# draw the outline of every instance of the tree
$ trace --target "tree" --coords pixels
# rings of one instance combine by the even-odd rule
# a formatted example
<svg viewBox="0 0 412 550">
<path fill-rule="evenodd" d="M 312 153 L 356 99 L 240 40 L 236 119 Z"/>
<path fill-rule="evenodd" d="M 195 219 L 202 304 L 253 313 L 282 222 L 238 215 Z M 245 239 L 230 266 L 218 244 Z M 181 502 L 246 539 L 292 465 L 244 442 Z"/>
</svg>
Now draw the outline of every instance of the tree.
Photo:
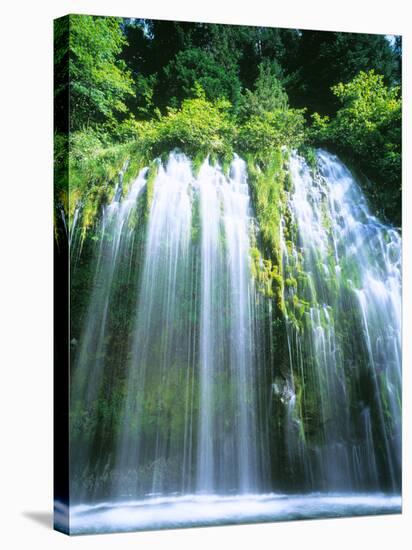
<svg viewBox="0 0 412 550">
<path fill-rule="evenodd" d="M 193 97 L 193 90 L 196 82 L 200 84 L 209 100 L 215 100 L 221 98 L 227 98 L 233 105 L 238 102 L 240 95 L 240 82 L 235 68 L 231 67 L 226 68 L 217 62 L 213 53 L 197 48 L 193 48 L 179 52 L 165 68 L 161 78 L 159 78 L 158 95 L 160 95 L 159 87 L 164 93 L 163 100 L 178 106 L 184 98 Z"/>
<path fill-rule="evenodd" d="M 400 79 L 398 58 L 396 53 L 384 35 L 317 31 L 302 31 L 302 36 L 299 44 L 299 48 L 292 66 L 298 73 L 297 81 L 287 88 L 290 98 L 291 104 L 298 107 L 307 107 L 309 111 L 314 111 L 324 114 L 334 114 L 339 107 L 339 102 L 330 90 L 332 86 L 341 82 L 348 82 L 352 79 L 361 71 L 367 71 L 373 69 L 383 76 L 385 84 L 389 85 L 398 84 Z"/>
<path fill-rule="evenodd" d="M 259 116 L 265 113 L 280 110 L 286 110 L 288 107 L 288 97 L 279 78 L 282 70 L 276 62 L 271 62 L 266 59 L 258 66 L 259 74 L 255 83 L 255 87 L 254 91 L 246 90 L 242 98 L 239 113 L 241 119 L 245 119 L 251 116 Z"/>
<path fill-rule="evenodd" d="M 113 17 L 99 17 L 72 15 L 70 19 L 70 59 L 69 63 L 70 79 L 70 103 L 71 109 L 70 124 L 71 130 L 77 130 L 94 123 L 100 123 L 113 120 L 117 116 L 127 113 L 127 108 L 124 100 L 128 95 L 133 93 L 131 76 L 126 67 L 125 62 L 119 59 L 119 55 L 126 42 L 121 26 L 121 20 Z"/>
</svg>

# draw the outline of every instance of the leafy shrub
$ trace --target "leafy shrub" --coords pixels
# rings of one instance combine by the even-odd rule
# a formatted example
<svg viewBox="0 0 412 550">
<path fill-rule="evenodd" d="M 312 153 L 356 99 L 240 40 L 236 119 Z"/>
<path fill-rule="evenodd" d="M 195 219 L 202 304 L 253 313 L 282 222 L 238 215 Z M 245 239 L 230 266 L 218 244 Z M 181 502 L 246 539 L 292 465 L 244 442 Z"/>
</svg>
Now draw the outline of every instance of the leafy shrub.
<svg viewBox="0 0 412 550">
<path fill-rule="evenodd" d="M 179 148 L 189 155 L 194 156 L 200 153 L 206 155 L 210 153 L 226 157 L 233 152 L 232 145 L 235 132 L 235 127 L 229 115 L 231 104 L 227 99 L 220 99 L 213 102 L 206 99 L 203 89 L 198 85 L 196 89 L 197 97 L 184 100 L 180 109 L 169 108 L 165 116 L 160 116 L 157 121 L 137 123 L 136 134 L 138 140 L 151 156 L 156 156 L 166 153 L 175 148 Z"/>
<path fill-rule="evenodd" d="M 353 80 L 346 84 L 340 83 L 332 87 L 332 91 L 342 104 L 334 118 L 322 117 L 315 113 L 312 117 L 312 126 L 310 132 L 312 142 L 328 145 L 349 157 L 360 167 L 365 174 L 375 181 L 377 185 L 364 187 L 378 214 L 385 216 L 395 223 L 400 224 L 401 176 L 401 103 L 399 86 L 389 88 L 385 85 L 383 76 L 376 74 L 373 70 L 368 72 L 361 71 Z"/>
<path fill-rule="evenodd" d="M 69 138 L 71 159 L 76 161 L 81 162 L 99 155 L 107 145 L 104 133 L 102 131 L 95 128 L 89 128 L 86 130 L 75 132 L 71 132 Z"/>
<path fill-rule="evenodd" d="M 272 151 L 282 146 L 297 147 L 304 141 L 304 110 L 297 110 L 291 109 L 285 110 L 279 109 L 271 112 L 264 112 L 260 116 L 254 115 L 249 118 L 240 128 L 237 143 L 239 151 L 243 154 L 252 154 L 259 160 L 263 160 L 270 157 Z"/>
</svg>

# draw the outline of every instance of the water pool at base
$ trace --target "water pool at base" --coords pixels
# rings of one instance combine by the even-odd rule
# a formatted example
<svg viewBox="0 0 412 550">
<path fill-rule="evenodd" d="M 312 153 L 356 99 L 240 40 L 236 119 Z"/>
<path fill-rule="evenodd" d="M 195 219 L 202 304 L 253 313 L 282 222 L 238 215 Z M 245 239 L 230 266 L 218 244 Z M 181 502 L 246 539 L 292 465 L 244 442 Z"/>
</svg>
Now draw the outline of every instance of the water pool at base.
<svg viewBox="0 0 412 550">
<path fill-rule="evenodd" d="M 142 500 L 115 502 L 106 502 L 90 505 L 82 504 L 71 506 L 70 517 L 70 534 L 74 535 L 160 529 L 232 524 L 271 522 L 305 519 L 330 518 L 401 513 L 401 499 L 400 495 L 372 494 L 351 494 L 319 493 L 287 495 L 270 493 L 271 494 L 230 496 L 210 495 L 194 495 L 159 497 L 153 497 Z M 55 509 L 57 519 L 67 513 L 67 508 L 59 502 Z"/>
</svg>

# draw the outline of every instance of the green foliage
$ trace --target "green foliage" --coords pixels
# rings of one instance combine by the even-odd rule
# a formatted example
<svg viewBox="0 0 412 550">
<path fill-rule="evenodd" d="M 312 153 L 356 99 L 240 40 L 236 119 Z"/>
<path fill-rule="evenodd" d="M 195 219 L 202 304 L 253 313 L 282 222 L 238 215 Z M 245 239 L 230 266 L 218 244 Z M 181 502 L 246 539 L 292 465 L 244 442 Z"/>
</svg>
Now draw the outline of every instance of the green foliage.
<svg viewBox="0 0 412 550">
<path fill-rule="evenodd" d="M 68 179 L 68 157 L 69 143 L 68 136 L 63 133 L 56 132 L 54 136 L 54 187 L 55 199 L 63 206 L 65 211 L 67 212 L 67 201 Z"/>
<path fill-rule="evenodd" d="M 310 135 L 313 141 L 320 140 L 322 141 L 326 139 L 328 134 L 329 128 L 330 117 L 326 115 L 327 116 L 322 116 L 316 112 L 311 115 L 312 125 L 310 131 Z"/>
<path fill-rule="evenodd" d="M 80 15 L 70 15 L 70 38 L 69 42 L 70 54 L 69 62 L 70 82 L 70 122 L 72 130 L 78 130 L 84 125 L 112 120 L 128 110 L 124 102 L 125 97 L 133 92 L 131 75 L 127 70 L 124 61 L 119 59 L 119 55 L 126 41 L 121 28 L 121 19 L 110 17 L 96 17 Z"/>
<path fill-rule="evenodd" d="M 384 35 L 352 33 L 315 31 L 302 31 L 298 48 L 293 57 L 288 59 L 289 71 L 296 71 L 297 77 L 287 88 L 293 105 L 297 107 L 307 107 L 310 112 L 333 115 L 339 107 L 339 103 L 330 88 L 340 82 L 348 82 L 362 71 L 374 70 L 384 76 L 385 84 L 389 85 L 400 84 L 400 53 L 398 49 L 392 47 Z"/>
<path fill-rule="evenodd" d="M 141 123 L 136 126 L 138 140 L 150 156 L 154 157 L 166 153 L 175 148 L 179 148 L 190 156 L 203 155 L 203 159 L 209 153 L 219 155 L 224 157 L 231 156 L 233 152 L 232 145 L 235 128 L 229 113 L 231 106 L 230 102 L 224 99 L 220 99 L 213 102 L 206 99 L 203 89 L 197 83 L 195 90 L 197 97 L 184 100 L 180 109 L 169 108 L 166 115 L 149 123 Z"/>
<path fill-rule="evenodd" d="M 135 89 L 134 98 L 136 102 L 134 111 L 139 118 L 149 118 L 153 113 L 155 108 L 154 99 L 154 88 L 156 81 L 155 75 L 150 75 L 148 78 L 140 74 L 136 76 L 134 83 Z"/>
<path fill-rule="evenodd" d="M 210 100 L 217 100 L 221 98 L 226 98 L 232 103 L 237 103 L 240 93 L 240 82 L 235 70 L 232 68 L 228 68 L 217 62 L 215 57 L 211 52 L 198 48 L 191 49 L 180 51 L 175 57 L 164 69 L 164 80 L 162 84 L 168 91 L 171 97 L 170 102 L 173 105 L 179 105 L 183 99 L 193 96 L 193 93 L 196 83 L 201 86 L 205 93 L 206 98 Z"/>
<path fill-rule="evenodd" d="M 288 109 L 288 110 L 279 109 L 272 112 L 264 112 L 260 116 L 254 115 L 249 118 L 240 128 L 237 143 L 238 150 L 243 154 L 251 153 L 258 159 L 263 161 L 270 156 L 272 152 L 282 146 L 287 146 L 293 148 L 298 147 L 304 140 L 304 120 L 303 110 Z"/>
<path fill-rule="evenodd" d="M 251 256 L 251 269 L 253 278 L 255 279 L 257 288 L 260 293 L 269 298 L 277 298 L 280 311 L 283 309 L 282 290 L 283 281 L 280 273 L 279 266 L 270 259 L 264 259 L 261 254 L 258 248 L 252 248 L 250 252 Z"/>
<path fill-rule="evenodd" d="M 249 156 L 248 165 L 248 170 L 255 211 L 259 226 L 259 247 L 261 252 L 252 254 L 252 268 L 261 291 L 268 296 L 275 297 L 277 307 L 279 312 L 284 312 L 283 293 L 283 283 L 282 256 L 280 239 L 281 225 L 281 216 L 285 208 L 286 196 L 284 190 L 284 185 L 286 178 L 286 173 L 283 167 L 284 155 L 280 148 L 273 150 L 263 169 L 258 166 L 257 159 Z"/>
<path fill-rule="evenodd" d="M 54 20 L 54 69 L 53 73 L 54 87 L 54 129 L 56 133 L 68 134 L 69 102 L 69 19 L 67 16 Z"/>
<path fill-rule="evenodd" d="M 266 60 L 259 65 L 259 74 L 255 84 L 255 88 L 253 92 L 247 89 L 243 95 L 239 110 L 239 117 L 244 120 L 254 116 L 261 116 L 268 112 L 275 112 L 281 110 L 286 110 L 288 107 L 288 97 L 279 78 L 280 67 L 277 65 Z"/>
<path fill-rule="evenodd" d="M 202 162 L 207 154 L 213 153 L 222 157 L 232 158 L 233 152 L 231 148 L 233 128 L 228 112 L 230 105 L 226 100 L 220 100 L 214 103 L 208 102 L 199 86 L 197 92 L 198 98 L 184 101 L 181 110 L 169 109 L 166 115 L 151 122 L 140 121 L 130 118 L 117 125 L 117 129 L 109 133 L 101 127 L 97 127 L 71 133 L 69 143 L 69 172 L 63 169 L 65 165 L 61 161 L 67 158 L 68 147 L 63 134 L 56 134 L 56 167 L 60 167 L 57 185 L 60 190 L 58 202 L 64 209 L 71 224 L 76 206 L 82 202 L 82 216 L 83 238 L 94 225 L 103 204 L 111 200 L 119 173 L 127 159 L 131 162 L 124 176 L 124 192 L 128 184 L 142 166 L 151 163 L 147 183 L 147 191 L 144 195 L 146 214 L 150 207 L 153 191 L 153 183 L 157 170 L 157 164 L 151 160 L 168 153 L 177 147 Z M 70 172 L 70 186 L 67 185 L 67 176 Z M 118 138 L 113 142 L 113 136 Z"/>
<path fill-rule="evenodd" d="M 69 169 L 70 178 L 69 195 L 67 205 L 69 224 L 71 224 L 76 206 L 82 202 L 82 216 L 83 238 L 89 229 L 93 227 L 102 205 L 110 202 L 121 170 L 127 160 L 132 158 L 124 177 L 124 185 L 125 191 L 132 178 L 136 176 L 139 170 L 146 162 L 144 155 L 139 150 L 135 141 L 122 144 L 113 144 L 108 141 L 108 136 L 93 129 L 89 129 L 81 132 L 74 132 L 70 134 Z"/>
<path fill-rule="evenodd" d="M 316 150 L 311 146 L 307 143 L 306 142 L 302 144 L 301 144 L 299 148 L 299 152 L 305 159 L 308 164 L 312 170 L 316 170 L 317 168 L 317 161 Z"/>
<path fill-rule="evenodd" d="M 266 163 L 274 149 L 284 146 L 300 149 L 312 166 L 314 155 L 306 146 L 305 125 L 306 108 L 316 109 L 310 134 L 313 145 L 323 144 L 336 149 L 354 161 L 376 185 L 364 184 L 378 214 L 400 223 L 400 102 L 395 84 L 400 82 L 401 41 L 398 36 L 392 46 L 384 36 L 347 33 L 335 33 L 207 24 L 128 19 L 74 15 L 57 21 L 55 26 L 56 126 L 60 133 L 68 130 L 63 124 L 70 94 L 70 127 L 72 132 L 93 128 L 96 132 L 75 136 L 74 141 L 84 139 L 73 148 L 88 157 L 114 145 L 136 141 L 138 150 L 150 160 L 177 147 L 196 159 L 197 165 L 208 153 L 227 163 L 233 151 L 252 156 L 259 162 Z M 384 76 L 376 81 L 364 75 L 371 67 Z M 326 112 L 333 120 L 322 117 Z"/>
<path fill-rule="evenodd" d="M 239 112 L 239 118 L 242 123 L 240 127 L 236 145 L 237 149 L 243 154 L 252 154 L 256 159 L 263 161 L 271 157 L 272 152 L 282 146 L 297 147 L 304 141 L 304 110 L 297 110 L 288 108 L 288 98 L 276 73 L 279 72 L 275 64 L 266 62 L 259 65 L 259 75 L 256 81 L 254 91 L 246 90 L 243 96 Z"/>
<path fill-rule="evenodd" d="M 341 107 L 332 120 L 314 113 L 311 134 L 313 143 L 327 144 L 350 157 L 362 170 L 365 174 L 375 181 L 377 185 L 365 184 L 365 189 L 377 214 L 386 217 L 396 224 L 400 225 L 401 210 L 400 206 L 401 196 L 401 102 L 398 86 L 386 87 L 383 76 L 376 74 L 373 70 L 368 72 L 361 71 L 350 83 L 339 83 L 331 89 L 339 100 Z"/>
<path fill-rule="evenodd" d="M 100 155 L 109 145 L 107 135 L 97 129 L 90 128 L 86 130 L 75 132 L 71 132 L 69 138 L 71 159 L 76 162 L 82 162 Z"/>
</svg>

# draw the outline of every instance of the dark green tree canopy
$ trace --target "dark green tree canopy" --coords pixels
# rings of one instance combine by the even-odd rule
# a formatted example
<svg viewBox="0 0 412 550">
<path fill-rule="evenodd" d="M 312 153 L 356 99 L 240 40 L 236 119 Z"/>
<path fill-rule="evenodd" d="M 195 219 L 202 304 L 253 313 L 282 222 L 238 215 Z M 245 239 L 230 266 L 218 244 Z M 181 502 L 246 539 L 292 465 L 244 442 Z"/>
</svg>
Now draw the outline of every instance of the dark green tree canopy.
<svg viewBox="0 0 412 550">
<path fill-rule="evenodd" d="M 196 82 L 200 84 L 205 92 L 206 96 L 210 99 L 216 99 L 224 97 L 228 99 L 234 104 L 238 103 L 240 88 L 240 82 L 234 67 L 228 69 L 219 64 L 212 53 L 198 48 L 180 51 L 174 58 L 165 68 L 162 76 L 159 80 L 158 91 L 158 96 L 164 97 L 164 90 L 168 92 L 170 104 L 178 105 L 186 97 L 190 97 L 193 95 L 192 91 Z"/>
<path fill-rule="evenodd" d="M 283 73 L 277 61 L 272 62 L 267 58 L 258 66 L 259 74 L 256 80 L 253 93 L 247 89 L 244 93 L 241 101 L 239 114 L 241 118 L 246 118 L 253 115 L 258 116 L 268 112 L 272 112 L 278 110 L 285 110 L 288 106 L 288 97 L 286 93 L 279 77 Z"/>
<path fill-rule="evenodd" d="M 339 105 L 336 98 L 331 91 L 331 87 L 341 82 L 348 82 L 360 72 L 373 69 L 383 76 L 386 84 L 392 84 L 399 83 L 400 78 L 399 69 L 399 54 L 390 44 L 384 35 L 380 35 L 318 31 L 302 31 L 299 47 L 295 59 L 291 58 L 291 65 L 298 74 L 297 82 L 287 89 L 291 103 L 301 107 L 308 107 L 309 111 L 316 111 L 323 114 L 333 114 L 337 109 Z"/>
</svg>

